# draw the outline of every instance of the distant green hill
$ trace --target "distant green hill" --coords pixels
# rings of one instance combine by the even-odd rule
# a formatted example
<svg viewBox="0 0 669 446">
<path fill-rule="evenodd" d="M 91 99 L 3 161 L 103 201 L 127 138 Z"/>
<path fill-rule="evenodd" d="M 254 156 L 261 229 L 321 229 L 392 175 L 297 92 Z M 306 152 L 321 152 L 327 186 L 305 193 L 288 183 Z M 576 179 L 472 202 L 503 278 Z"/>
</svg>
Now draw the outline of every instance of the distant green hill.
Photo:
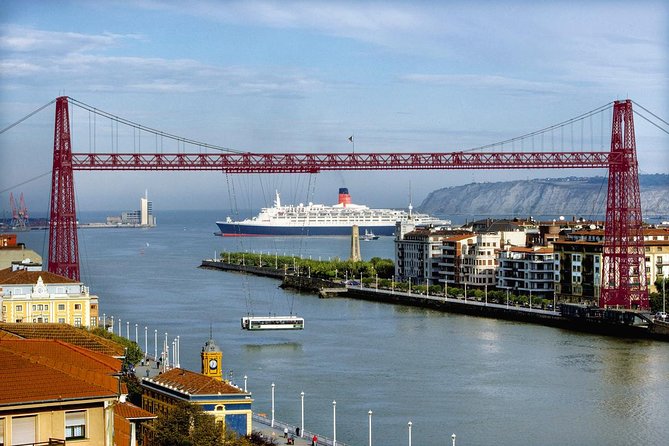
<svg viewBox="0 0 669 446">
<path fill-rule="evenodd" d="M 574 217 L 601 218 L 605 214 L 608 178 L 604 177 L 570 177 L 562 178 L 486 183 L 474 183 L 435 190 L 428 195 L 417 209 L 422 212 L 458 220 L 483 216 L 531 216 L 538 218 L 562 215 L 568 218 Z M 654 174 L 652 175 L 640 175 L 641 202 L 644 219 L 651 222 L 669 219 L 669 174 Z"/>
</svg>

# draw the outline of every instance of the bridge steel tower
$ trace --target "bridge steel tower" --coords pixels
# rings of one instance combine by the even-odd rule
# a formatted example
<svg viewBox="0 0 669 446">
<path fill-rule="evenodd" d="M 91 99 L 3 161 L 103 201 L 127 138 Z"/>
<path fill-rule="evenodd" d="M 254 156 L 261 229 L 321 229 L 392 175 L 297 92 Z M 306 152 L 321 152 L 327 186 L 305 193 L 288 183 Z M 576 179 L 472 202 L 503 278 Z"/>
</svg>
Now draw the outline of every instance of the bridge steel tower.
<svg viewBox="0 0 669 446">
<path fill-rule="evenodd" d="M 59 97 L 56 102 L 56 115 L 51 200 L 51 215 L 49 239 L 49 271 L 79 280 L 79 266 L 74 193 L 73 170 L 215 170 L 233 173 L 314 173 L 325 170 L 457 169 L 595 168 L 607 167 L 609 171 L 605 239 L 603 249 L 603 283 L 599 303 L 600 307 L 610 307 L 647 309 L 649 305 L 647 289 L 636 149 L 631 100 L 614 101 L 611 152 L 552 152 L 486 153 L 476 152 L 424 153 L 382 153 L 354 154 L 330 153 L 322 154 L 295 153 L 163 154 L 72 154 L 67 97 Z"/>
<path fill-rule="evenodd" d="M 603 248 L 603 282 L 599 303 L 600 307 L 632 308 L 649 309 L 646 275 L 643 225 L 641 207 L 633 116 L 632 100 L 614 102 L 611 144 L 611 153 L 620 155 L 621 163 L 610 163 L 609 171 L 605 234 Z"/>
<path fill-rule="evenodd" d="M 80 277 L 76 216 L 69 115 L 67 97 L 59 97 L 56 102 L 54 142 L 50 213 L 49 236 L 48 271 L 79 281 Z"/>
</svg>

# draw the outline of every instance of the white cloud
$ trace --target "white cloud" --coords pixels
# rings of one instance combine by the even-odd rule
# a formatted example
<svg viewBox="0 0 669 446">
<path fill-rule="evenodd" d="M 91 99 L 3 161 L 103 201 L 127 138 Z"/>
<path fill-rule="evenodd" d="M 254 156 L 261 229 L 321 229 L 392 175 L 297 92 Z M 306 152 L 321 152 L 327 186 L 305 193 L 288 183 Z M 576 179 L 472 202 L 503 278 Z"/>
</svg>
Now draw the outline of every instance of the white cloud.
<svg viewBox="0 0 669 446">
<path fill-rule="evenodd" d="M 493 89 L 504 92 L 516 93 L 557 94 L 562 92 L 569 87 L 563 84 L 551 82 L 533 81 L 509 77 L 494 75 L 465 74 L 461 75 L 425 74 L 414 73 L 403 76 L 402 80 L 423 84 L 439 86 L 449 86 L 479 89 Z"/>
<path fill-rule="evenodd" d="M 277 95 L 298 96 L 323 87 L 322 83 L 307 74 L 288 69 L 277 72 L 268 68 L 266 72 L 261 69 L 227 66 L 217 66 L 190 59 L 170 59 L 155 57 L 114 56 L 106 54 L 105 50 L 118 45 L 125 39 L 137 39 L 136 35 L 125 36 L 108 34 L 92 35 L 78 33 L 45 31 L 14 26 L 5 28 L 0 40 L 0 47 L 3 56 L 0 62 L 4 81 L 25 82 L 30 85 L 44 84 L 44 76 L 49 76 L 49 81 L 62 85 L 86 86 L 91 91 L 122 91 L 157 93 L 189 93 L 207 91 L 215 91 L 226 94 Z"/>
</svg>

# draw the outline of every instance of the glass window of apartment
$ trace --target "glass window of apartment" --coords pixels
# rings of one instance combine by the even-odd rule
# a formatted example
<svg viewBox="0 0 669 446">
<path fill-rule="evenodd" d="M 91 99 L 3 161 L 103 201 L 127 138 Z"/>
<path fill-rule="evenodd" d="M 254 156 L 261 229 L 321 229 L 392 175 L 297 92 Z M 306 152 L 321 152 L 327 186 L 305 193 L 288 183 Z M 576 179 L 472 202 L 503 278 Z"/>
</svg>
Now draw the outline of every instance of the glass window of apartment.
<svg viewBox="0 0 669 446">
<path fill-rule="evenodd" d="M 58 311 L 64 311 L 65 309 L 65 304 L 58 304 Z"/>
<path fill-rule="evenodd" d="M 63 324 L 65 323 L 65 318 L 58 318 L 58 323 Z"/>
<path fill-rule="evenodd" d="M 16 311 L 18 312 L 22 312 L 23 310 L 23 309 L 22 305 L 16 305 Z"/>
<path fill-rule="evenodd" d="M 74 307 L 75 310 L 81 310 L 81 304 L 75 304 Z"/>
<path fill-rule="evenodd" d="M 76 317 L 75 319 L 74 317 L 74 326 L 77 327 L 81 327 L 81 319 L 80 317 Z"/>
<path fill-rule="evenodd" d="M 65 417 L 65 439 L 68 440 L 77 439 L 81 439 L 85 438 L 86 434 L 86 411 L 76 411 L 72 412 L 66 412 Z"/>
</svg>

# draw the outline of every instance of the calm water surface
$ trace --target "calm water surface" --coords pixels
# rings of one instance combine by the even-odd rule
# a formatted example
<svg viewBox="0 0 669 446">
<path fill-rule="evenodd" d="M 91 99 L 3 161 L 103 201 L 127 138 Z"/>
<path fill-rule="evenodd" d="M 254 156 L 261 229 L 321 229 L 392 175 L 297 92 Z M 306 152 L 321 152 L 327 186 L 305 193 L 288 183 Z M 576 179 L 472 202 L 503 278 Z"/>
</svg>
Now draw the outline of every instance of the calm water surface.
<svg viewBox="0 0 669 446">
<path fill-rule="evenodd" d="M 332 437 L 332 400 L 336 400 L 337 440 L 353 445 L 367 445 L 369 409 L 373 411 L 373 440 L 376 445 L 408 445 L 407 421 L 413 421 L 412 445 L 449 445 L 451 433 L 457 433 L 457 445 L 594 445 L 667 444 L 669 416 L 669 345 L 660 342 L 617 340 L 544 327 L 344 299 L 327 299 L 281 290 L 275 280 L 196 268 L 201 260 L 223 250 L 276 252 L 315 258 L 348 257 L 349 241 L 345 238 L 269 238 L 237 239 L 214 237 L 214 221 L 223 214 L 207 212 L 187 213 L 173 212 L 158 215 L 159 227 L 152 229 L 89 229 L 79 231 L 82 278 L 100 298 L 102 312 L 122 318 L 123 334 L 128 320 L 133 340 L 135 323 L 139 324 L 139 345 L 144 346 L 144 326 L 149 327 L 148 351 L 153 353 L 153 330 L 158 329 L 159 339 L 181 337 L 181 366 L 199 372 L 199 353 L 212 325 L 215 342 L 223 349 L 225 372 L 242 387 L 244 374 L 255 399 L 254 411 L 271 414 L 271 382 L 275 382 L 275 419 L 300 425 L 300 392 L 305 391 L 305 428 Z M 292 310 L 307 319 L 305 330 L 297 332 L 251 333 L 240 330 L 239 319 L 248 312 L 286 314 Z M 391 237 L 361 244 L 364 258 L 394 256 Z M 20 233 L 20 240 L 39 252 L 46 246 L 46 232 Z"/>
</svg>

